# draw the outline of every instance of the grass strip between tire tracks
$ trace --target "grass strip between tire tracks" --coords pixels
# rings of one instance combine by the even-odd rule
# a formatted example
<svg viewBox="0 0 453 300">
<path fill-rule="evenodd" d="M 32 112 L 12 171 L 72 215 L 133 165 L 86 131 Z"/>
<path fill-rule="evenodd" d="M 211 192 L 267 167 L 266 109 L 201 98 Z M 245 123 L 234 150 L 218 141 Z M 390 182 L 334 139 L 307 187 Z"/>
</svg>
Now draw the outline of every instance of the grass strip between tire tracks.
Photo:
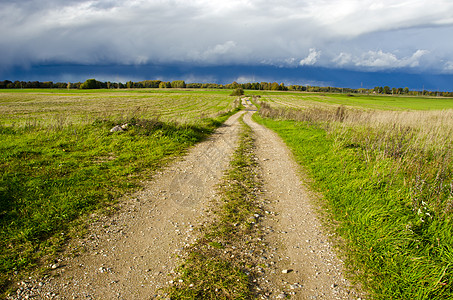
<svg viewBox="0 0 453 300">
<path fill-rule="evenodd" d="M 257 197 L 260 185 L 256 170 L 257 165 L 253 151 L 254 146 L 250 128 L 241 120 L 243 127 L 240 137 L 239 144 L 230 163 L 230 169 L 226 172 L 220 187 L 220 201 L 214 207 L 214 220 L 202 229 L 202 237 L 186 249 L 186 255 L 184 263 L 178 269 L 178 276 L 166 291 L 166 296 L 172 299 L 249 299 L 253 298 L 253 288 L 251 284 L 254 276 L 254 262 L 244 253 L 250 251 L 254 247 L 253 238 L 261 209 L 257 203 Z"/>
</svg>

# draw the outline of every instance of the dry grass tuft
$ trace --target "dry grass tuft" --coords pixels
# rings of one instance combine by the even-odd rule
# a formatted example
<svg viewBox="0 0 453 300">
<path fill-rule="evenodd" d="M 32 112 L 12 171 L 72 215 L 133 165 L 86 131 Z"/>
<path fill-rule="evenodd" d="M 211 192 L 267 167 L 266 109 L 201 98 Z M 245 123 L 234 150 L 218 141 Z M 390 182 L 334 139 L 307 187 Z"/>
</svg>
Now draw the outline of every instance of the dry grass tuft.
<svg viewBox="0 0 453 300">
<path fill-rule="evenodd" d="M 430 211 L 440 217 L 445 217 L 450 214 L 453 208 L 453 110 L 431 111 L 367 111 L 340 106 L 336 107 L 321 107 L 311 106 L 304 109 L 274 108 L 267 103 L 262 102 L 260 112 L 260 116 L 276 119 L 287 119 L 305 122 L 314 126 L 321 126 L 335 141 L 335 146 L 339 148 L 348 147 L 361 149 L 361 154 L 365 163 L 383 162 L 392 163 L 394 172 L 390 177 L 390 182 L 393 182 L 393 177 L 404 176 L 404 181 L 413 191 L 412 201 L 414 210 L 421 209 L 423 203 L 427 203 Z M 377 171 L 372 176 L 380 176 Z"/>
</svg>

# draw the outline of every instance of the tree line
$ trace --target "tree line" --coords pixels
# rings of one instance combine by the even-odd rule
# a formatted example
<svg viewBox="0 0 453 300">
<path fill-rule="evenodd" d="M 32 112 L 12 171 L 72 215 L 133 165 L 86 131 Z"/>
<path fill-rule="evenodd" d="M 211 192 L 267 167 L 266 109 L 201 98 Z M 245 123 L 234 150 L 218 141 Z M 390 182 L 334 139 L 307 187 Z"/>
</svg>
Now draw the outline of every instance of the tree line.
<svg viewBox="0 0 453 300">
<path fill-rule="evenodd" d="M 407 95 L 418 96 L 422 95 L 427 96 L 438 96 L 453 97 L 453 92 L 421 90 L 411 90 L 407 87 L 398 87 L 398 88 L 386 86 L 377 86 L 372 89 L 361 88 L 357 89 L 349 88 L 327 87 L 304 85 L 293 85 L 285 86 L 285 83 L 269 82 L 239 83 L 235 82 L 229 84 L 205 83 L 187 83 L 182 80 L 169 81 L 153 80 L 147 80 L 135 82 L 129 81 L 125 83 L 117 82 L 102 82 L 95 79 L 89 79 L 84 82 L 78 82 L 74 83 L 68 82 L 59 82 L 55 83 L 51 81 L 40 82 L 38 81 L 15 81 L 13 82 L 8 80 L 0 81 L 0 89 L 48 88 L 67 89 L 121 89 L 160 88 L 164 89 L 171 88 L 186 88 L 195 89 L 199 88 L 214 89 L 234 89 L 241 88 L 247 90 L 293 91 L 313 92 L 326 93 L 368 94 Z"/>
</svg>

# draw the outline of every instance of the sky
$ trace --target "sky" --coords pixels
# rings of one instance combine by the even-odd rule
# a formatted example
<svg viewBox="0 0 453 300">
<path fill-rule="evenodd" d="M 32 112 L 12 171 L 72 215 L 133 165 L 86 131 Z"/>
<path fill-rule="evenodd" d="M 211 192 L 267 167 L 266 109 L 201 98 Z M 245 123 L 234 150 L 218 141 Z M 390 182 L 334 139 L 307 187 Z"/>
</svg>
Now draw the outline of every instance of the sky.
<svg viewBox="0 0 453 300">
<path fill-rule="evenodd" d="M 453 91 L 453 1 L 447 0 L 224 0 L 96 0 L 0 0 L 0 80 L 32 80 L 62 82 L 75 82 L 93 78 L 101 81 L 182 80 L 189 82 L 214 82 L 218 83 L 274 81 L 288 84 L 352 87 L 351 88 L 384 86 Z"/>
</svg>

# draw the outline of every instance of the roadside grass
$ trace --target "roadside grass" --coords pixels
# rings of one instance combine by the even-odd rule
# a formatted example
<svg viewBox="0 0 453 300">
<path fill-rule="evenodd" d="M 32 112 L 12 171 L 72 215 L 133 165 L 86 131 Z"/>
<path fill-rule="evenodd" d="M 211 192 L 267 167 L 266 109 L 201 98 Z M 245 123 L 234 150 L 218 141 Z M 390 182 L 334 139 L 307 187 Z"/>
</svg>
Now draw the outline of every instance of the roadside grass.
<svg viewBox="0 0 453 300">
<path fill-rule="evenodd" d="M 185 261 L 178 269 L 178 276 L 170 287 L 165 290 L 166 296 L 172 299 L 252 299 L 254 294 L 251 283 L 254 275 L 254 263 L 245 253 L 254 248 L 253 241 L 255 227 L 258 221 L 260 210 L 256 202 L 260 184 L 256 171 L 257 165 L 253 152 L 253 140 L 251 136 L 251 129 L 241 120 L 243 127 L 238 147 L 230 164 L 230 168 L 226 173 L 220 187 L 220 202 L 216 203 L 213 211 L 215 216 L 214 220 L 201 228 L 203 236 L 186 249 Z"/>
<path fill-rule="evenodd" d="M 304 110 L 275 109 L 262 102 L 260 116 L 254 115 L 257 121 L 276 131 L 293 151 L 298 162 L 306 168 L 314 181 L 314 187 L 324 195 L 330 216 L 336 225 L 336 230 L 345 241 L 345 252 L 348 266 L 354 278 L 360 282 L 373 299 L 453 299 L 453 176 L 452 135 L 453 124 L 452 111 L 403 112 L 364 112 L 341 107 L 326 109 L 315 108 Z"/>
<path fill-rule="evenodd" d="M 140 188 L 142 181 L 148 180 L 157 169 L 163 166 L 174 157 L 183 154 L 190 146 L 203 139 L 224 122 L 235 111 L 231 105 L 232 100 L 227 98 L 224 107 L 231 112 L 214 112 L 212 117 L 199 117 L 185 123 L 173 121 L 162 121 L 157 117 L 144 117 L 139 114 L 127 113 L 123 116 L 114 117 L 110 113 L 107 118 L 92 119 L 79 123 L 52 121 L 32 123 L 10 126 L 0 125 L 0 292 L 5 292 L 11 282 L 18 280 L 31 271 L 45 271 L 46 265 L 64 246 L 66 240 L 81 231 L 80 217 L 97 210 L 107 213 L 115 210 L 114 204 L 120 196 Z M 127 131 L 112 134 L 109 129 L 118 124 L 129 124 Z"/>
</svg>

